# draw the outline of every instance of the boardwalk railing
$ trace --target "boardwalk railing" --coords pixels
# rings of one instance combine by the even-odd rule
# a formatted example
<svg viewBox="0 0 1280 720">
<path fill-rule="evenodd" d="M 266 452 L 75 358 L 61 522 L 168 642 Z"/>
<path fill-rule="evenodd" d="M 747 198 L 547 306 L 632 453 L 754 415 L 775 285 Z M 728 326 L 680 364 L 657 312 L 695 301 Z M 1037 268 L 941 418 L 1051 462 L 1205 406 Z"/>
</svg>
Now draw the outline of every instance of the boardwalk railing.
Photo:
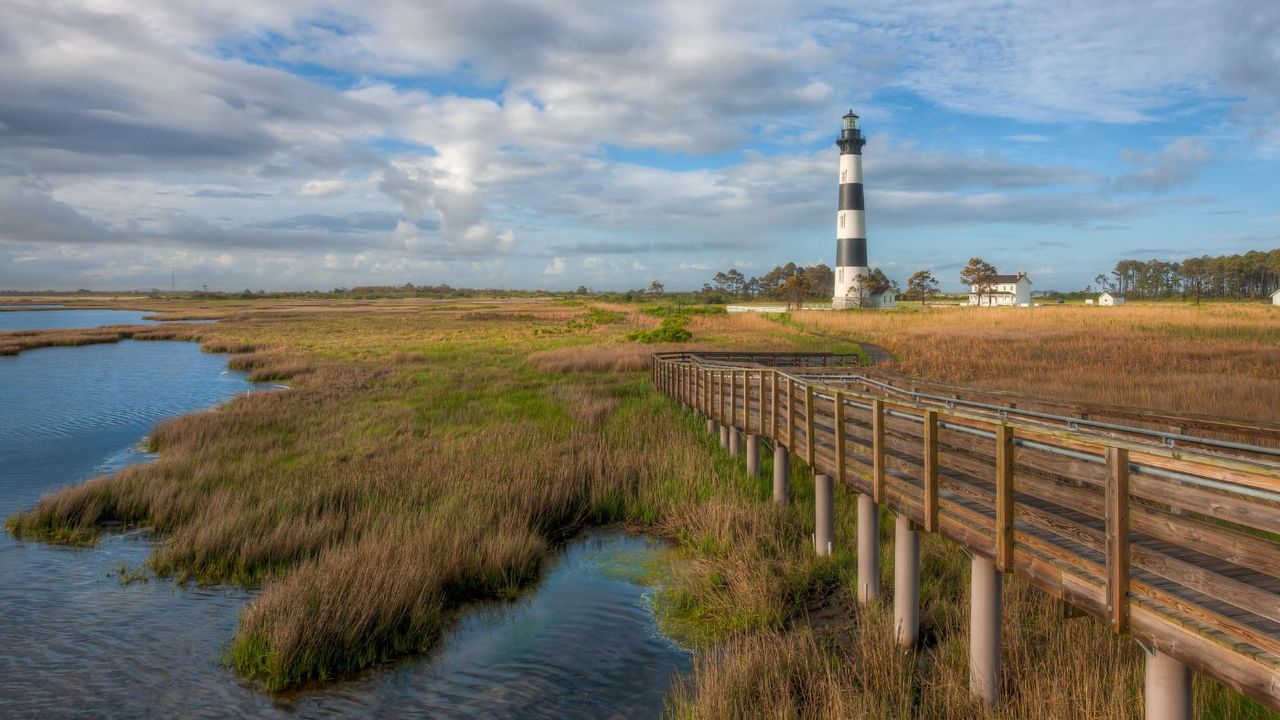
<svg viewBox="0 0 1280 720">
<path fill-rule="evenodd" d="M 738 435 L 746 438 L 749 470 L 758 471 L 758 444 L 763 437 L 775 446 L 775 476 L 793 453 L 809 465 L 818 482 L 817 550 L 824 555 L 831 538 L 832 479 L 860 496 L 859 594 L 868 603 L 878 595 L 877 505 L 888 506 L 897 516 L 898 563 L 894 609 L 901 642 L 913 644 L 918 632 L 918 530 L 937 532 L 965 548 L 974 558 L 970 672 L 973 693 L 992 703 L 998 698 L 1000 574 L 1011 573 L 1142 643 L 1147 652 L 1147 717 L 1190 717 L 1190 668 L 1204 673 L 1275 710 L 1280 710 L 1280 450 L 1280 426 L 1052 401 L 919 383 L 869 372 L 849 356 L 813 354 L 665 353 L 653 356 L 656 386 L 725 430 L 736 450 Z"/>
</svg>

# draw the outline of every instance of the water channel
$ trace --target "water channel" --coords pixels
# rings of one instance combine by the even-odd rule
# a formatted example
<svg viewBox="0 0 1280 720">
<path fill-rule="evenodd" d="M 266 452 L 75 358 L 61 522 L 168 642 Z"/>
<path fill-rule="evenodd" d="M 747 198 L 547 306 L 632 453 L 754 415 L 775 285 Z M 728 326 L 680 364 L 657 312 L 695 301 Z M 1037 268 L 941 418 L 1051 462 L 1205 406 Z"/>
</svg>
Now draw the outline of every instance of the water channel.
<svg viewBox="0 0 1280 720">
<path fill-rule="evenodd" d="M 242 607 L 255 593 L 241 588 L 180 586 L 164 578 L 124 584 L 115 572 L 121 567 L 141 568 L 154 542 L 145 531 L 108 534 L 97 548 L 70 548 L 0 536 L 0 717 L 173 717 L 656 717 L 672 680 L 690 669 L 689 653 L 660 634 L 652 611 L 650 578 L 671 560 L 660 542 L 607 531 L 588 534 L 565 547 L 552 562 L 541 584 L 520 600 L 473 608 L 433 654 L 403 660 L 328 684 L 287 695 L 265 695 L 237 678 L 219 663 Z M 241 373 L 226 370 L 226 357 L 202 353 L 196 343 L 128 341 L 110 344 L 39 349 L 0 359 L 0 513 L 6 515 L 28 507 L 50 490 L 150 459 L 138 446 L 154 423 L 166 417 L 207 408 L 254 389 Z M 36 311 L 29 315 L 58 316 L 61 311 Z M 89 327 L 47 323 L 43 327 Z"/>
</svg>

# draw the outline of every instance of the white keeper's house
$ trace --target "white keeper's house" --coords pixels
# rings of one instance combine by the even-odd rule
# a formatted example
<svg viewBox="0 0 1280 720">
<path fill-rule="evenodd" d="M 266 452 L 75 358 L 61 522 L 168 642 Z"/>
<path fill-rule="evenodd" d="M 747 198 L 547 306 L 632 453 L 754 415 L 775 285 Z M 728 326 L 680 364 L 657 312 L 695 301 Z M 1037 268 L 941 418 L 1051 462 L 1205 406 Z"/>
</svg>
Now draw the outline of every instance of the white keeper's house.
<svg viewBox="0 0 1280 720">
<path fill-rule="evenodd" d="M 1278 289 L 1271 294 L 1270 298 L 1273 305 L 1280 306 L 1280 289 Z"/>
<path fill-rule="evenodd" d="M 1103 306 L 1114 306 L 1123 305 L 1125 302 L 1125 297 L 1123 294 L 1110 292 L 1104 292 L 1099 295 L 1097 304 Z"/>
<path fill-rule="evenodd" d="M 1031 282 L 1028 276 L 1021 271 L 1013 275 L 995 275 L 985 289 L 977 285 L 972 285 L 968 303 L 972 306 L 1031 306 Z"/>
</svg>

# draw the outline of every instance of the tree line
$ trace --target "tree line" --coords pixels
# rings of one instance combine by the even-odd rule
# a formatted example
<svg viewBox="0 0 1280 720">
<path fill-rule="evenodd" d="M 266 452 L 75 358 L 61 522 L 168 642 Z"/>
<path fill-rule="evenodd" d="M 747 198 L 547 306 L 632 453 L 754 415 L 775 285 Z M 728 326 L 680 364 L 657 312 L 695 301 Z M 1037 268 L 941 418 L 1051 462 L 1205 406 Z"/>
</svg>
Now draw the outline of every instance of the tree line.
<svg viewBox="0 0 1280 720">
<path fill-rule="evenodd" d="M 1127 259 L 1119 261 L 1111 272 L 1099 274 L 1094 281 L 1098 289 L 1122 293 L 1128 297 L 1146 299 L 1179 297 L 1200 299 L 1200 298 L 1264 299 L 1280 288 L 1280 248 L 1268 251 L 1251 251 L 1241 254 L 1188 258 L 1180 262 L 1152 259 L 1147 261 Z"/>
<path fill-rule="evenodd" d="M 789 261 L 786 265 L 778 265 L 764 275 L 748 277 L 735 268 L 716 273 L 711 282 L 705 283 L 699 293 L 706 302 L 724 302 L 736 299 L 769 299 L 785 301 L 789 306 L 798 306 L 806 301 L 830 300 L 834 292 L 834 271 L 823 262 L 805 267 Z M 938 294 L 938 280 L 929 270 L 919 270 L 909 278 L 905 293 L 897 281 L 887 276 L 880 267 L 871 269 L 865 284 L 867 296 L 888 289 L 907 299 L 923 300 Z"/>
</svg>

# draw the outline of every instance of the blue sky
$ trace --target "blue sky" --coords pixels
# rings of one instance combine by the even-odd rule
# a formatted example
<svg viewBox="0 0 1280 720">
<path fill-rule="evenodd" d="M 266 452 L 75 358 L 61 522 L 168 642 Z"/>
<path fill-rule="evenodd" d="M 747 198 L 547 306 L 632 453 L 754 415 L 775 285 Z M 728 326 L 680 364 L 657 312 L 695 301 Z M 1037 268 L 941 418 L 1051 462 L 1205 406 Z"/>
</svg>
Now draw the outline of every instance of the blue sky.
<svg viewBox="0 0 1280 720">
<path fill-rule="evenodd" d="M 54 4 L 14 0 L 0 14 L 0 289 L 166 287 L 172 269 L 183 287 L 290 289 L 409 283 L 481 287 L 629 289 L 660 280 L 672 289 L 697 288 L 720 269 L 759 275 L 786 261 L 834 263 L 836 134 L 843 111 L 853 106 L 864 119 L 869 259 L 899 281 L 925 267 L 954 289 L 960 265 L 976 254 L 1007 271 L 1026 270 L 1039 289 L 1078 289 L 1125 257 L 1173 259 L 1280 246 L 1280 4 L 1267 0 L 1132 3 L 862 2 L 855 7 L 804 2 L 427 2 L 296 0 L 282 3 L 100 0 Z"/>
</svg>

